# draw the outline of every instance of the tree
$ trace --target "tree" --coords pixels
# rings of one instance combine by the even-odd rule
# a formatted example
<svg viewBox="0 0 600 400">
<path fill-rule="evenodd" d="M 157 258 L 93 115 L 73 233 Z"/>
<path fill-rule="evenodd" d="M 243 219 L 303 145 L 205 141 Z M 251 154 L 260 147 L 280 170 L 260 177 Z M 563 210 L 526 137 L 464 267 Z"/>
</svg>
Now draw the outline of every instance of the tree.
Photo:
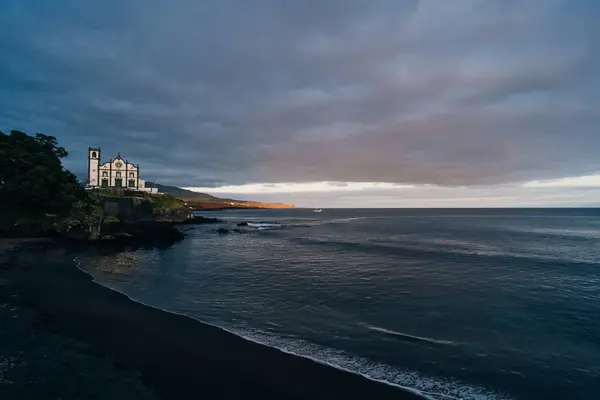
<svg viewBox="0 0 600 400">
<path fill-rule="evenodd" d="M 88 202 L 90 197 L 71 172 L 63 169 L 61 159 L 69 155 L 64 148 L 59 146 L 56 138 L 39 133 L 34 136 L 30 136 L 21 131 L 13 130 L 8 135 L 0 132 L 0 213 L 17 217 L 24 216 L 34 217 L 48 214 L 67 215 L 79 204 Z"/>
</svg>

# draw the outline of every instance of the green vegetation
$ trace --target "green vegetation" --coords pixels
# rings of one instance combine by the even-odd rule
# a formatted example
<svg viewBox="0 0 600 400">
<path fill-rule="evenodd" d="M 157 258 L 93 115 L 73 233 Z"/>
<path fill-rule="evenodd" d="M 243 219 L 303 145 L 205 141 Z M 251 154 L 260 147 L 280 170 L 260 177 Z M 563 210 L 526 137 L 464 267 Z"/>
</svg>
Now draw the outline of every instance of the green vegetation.
<svg viewBox="0 0 600 400">
<path fill-rule="evenodd" d="M 184 207 L 183 201 L 167 194 L 153 194 L 141 192 L 135 192 L 127 190 L 106 190 L 102 189 L 94 192 L 96 198 L 103 202 L 110 202 L 113 200 L 128 198 L 134 198 L 142 200 L 142 202 L 138 203 L 138 207 L 147 209 L 149 213 L 154 213 L 159 214 L 168 211 L 180 209 Z"/>
<path fill-rule="evenodd" d="M 205 193 L 201 193 L 188 190 L 180 188 L 175 186 L 171 186 L 159 184 L 149 183 L 150 186 L 155 187 L 162 193 L 166 193 L 180 199 L 184 199 L 188 200 L 209 202 L 212 201 L 218 202 L 219 201 L 231 201 L 226 199 L 221 199 L 211 195 Z"/>
<path fill-rule="evenodd" d="M 0 202 L 3 212 L 33 217 L 53 214 L 58 216 L 67 215 L 77 207 L 88 204 L 91 198 L 78 181 L 74 174 L 62 168 L 61 159 L 69 155 L 63 147 L 59 147 L 56 138 L 38 133 L 34 137 L 22 132 L 13 130 L 8 135 L 0 132 Z"/>
<path fill-rule="evenodd" d="M 27 229 L 41 231 L 46 231 L 57 225 L 64 224 L 66 219 L 86 220 L 92 218 L 93 212 L 98 203 L 96 199 L 86 191 L 71 172 L 63 169 L 61 160 L 69 155 L 66 150 L 59 146 L 55 137 L 38 133 L 34 136 L 30 136 L 23 132 L 14 130 L 10 134 L 0 133 L 0 234 L 16 235 L 18 230 Z"/>
<path fill-rule="evenodd" d="M 103 224 L 109 224 L 118 223 L 121 221 L 117 218 L 112 216 L 107 216 L 102 220 Z"/>
<path fill-rule="evenodd" d="M 154 210 L 158 211 L 162 211 L 181 208 L 183 207 L 183 202 L 180 200 L 168 194 L 159 194 L 157 195 L 147 195 L 152 204 Z"/>
<path fill-rule="evenodd" d="M 142 192 L 133 191 L 125 189 L 100 189 L 95 192 L 95 197 L 101 200 L 106 200 L 122 198 L 129 198 L 133 197 L 146 200 L 152 205 L 152 209 L 156 211 L 162 211 L 182 208 L 184 206 L 183 201 L 170 195 L 165 193 L 157 194 L 153 194 Z"/>
</svg>

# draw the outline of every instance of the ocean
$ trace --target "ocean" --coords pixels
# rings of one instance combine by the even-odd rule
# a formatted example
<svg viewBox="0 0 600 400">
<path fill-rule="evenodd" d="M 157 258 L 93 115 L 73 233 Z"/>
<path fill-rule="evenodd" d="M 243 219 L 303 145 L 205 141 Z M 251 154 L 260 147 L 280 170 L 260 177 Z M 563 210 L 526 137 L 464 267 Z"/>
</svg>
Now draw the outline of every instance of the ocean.
<svg viewBox="0 0 600 400">
<path fill-rule="evenodd" d="M 88 254 L 80 256 L 81 267 L 92 274 L 98 282 L 119 291 L 140 302 L 172 312 L 184 314 L 251 340 L 378 380 L 418 391 L 431 399 L 600 399 L 600 209 L 325 209 L 322 213 L 301 210 L 227 211 L 201 214 L 225 219 L 224 225 L 201 225 L 188 228 L 186 240 L 167 249 L 137 249 L 108 255 Z M 240 233 L 217 234 L 217 227 L 233 228 L 241 221 L 249 222 Z"/>
</svg>

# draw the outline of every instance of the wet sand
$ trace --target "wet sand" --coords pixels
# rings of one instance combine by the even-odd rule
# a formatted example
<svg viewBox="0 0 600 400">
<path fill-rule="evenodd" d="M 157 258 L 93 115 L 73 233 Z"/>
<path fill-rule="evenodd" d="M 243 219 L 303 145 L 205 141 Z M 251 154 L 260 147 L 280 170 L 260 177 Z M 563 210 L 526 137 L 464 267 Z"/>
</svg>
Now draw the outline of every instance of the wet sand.
<svg viewBox="0 0 600 400">
<path fill-rule="evenodd" d="M 137 377 L 150 391 L 135 398 L 152 398 L 151 390 L 164 399 L 218 398 L 225 399 L 251 398 L 304 399 L 328 398 L 416 399 L 421 398 L 408 392 L 271 348 L 251 342 L 217 328 L 184 316 L 169 313 L 134 302 L 125 296 L 95 283 L 89 275 L 77 269 L 71 261 L 72 257 L 59 250 L 45 247 L 19 252 L 4 266 L 0 265 L 0 303 L 5 302 L 11 307 L 23 308 L 37 315 L 38 322 L 35 329 L 43 333 L 49 332 L 87 345 L 85 352 Z M 86 369 L 84 362 L 79 369 Z M 122 398 L 134 398 L 132 394 Z"/>
</svg>

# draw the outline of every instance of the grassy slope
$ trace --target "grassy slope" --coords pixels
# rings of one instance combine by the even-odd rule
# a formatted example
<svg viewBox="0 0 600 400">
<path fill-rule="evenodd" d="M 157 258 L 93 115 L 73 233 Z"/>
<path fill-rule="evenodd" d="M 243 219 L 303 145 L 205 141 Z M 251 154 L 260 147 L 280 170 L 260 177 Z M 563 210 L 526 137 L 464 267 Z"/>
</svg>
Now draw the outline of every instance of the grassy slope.
<svg viewBox="0 0 600 400">
<path fill-rule="evenodd" d="M 221 199 L 211 195 L 204 193 L 200 193 L 180 188 L 175 186 L 171 186 L 159 184 L 152 185 L 157 187 L 159 191 L 165 193 L 169 194 L 174 197 L 185 199 L 194 199 L 198 201 L 224 201 L 230 199 Z"/>
<path fill-rule="evenodd" d="M 156 186 L 160 192 L 166 193 L 172 196 L 183 200 L 196 209 L 247 208 L 293 208 L 296 206 L 278 203 L 267 203 L 248 201 L 219 198 L 208 194 L 195 192 L 177 187 L 157 184 Z"/>
</svg>

